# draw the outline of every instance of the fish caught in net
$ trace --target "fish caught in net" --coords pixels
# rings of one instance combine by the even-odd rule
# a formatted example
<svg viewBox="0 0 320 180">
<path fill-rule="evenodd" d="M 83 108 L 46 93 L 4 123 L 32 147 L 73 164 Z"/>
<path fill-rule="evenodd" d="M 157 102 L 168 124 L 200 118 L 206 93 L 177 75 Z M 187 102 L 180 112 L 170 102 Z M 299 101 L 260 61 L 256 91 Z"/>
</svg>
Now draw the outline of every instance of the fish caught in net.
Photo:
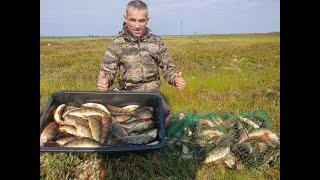
<svg viewBox="0 0 320 180">
<path fill-rule="evenodd" d="M 189 158 L 194 158 L 203 162 L 204 163 L 223 164 L 232 169 L 240 168 L 241 167 L 252 168 L 267 165 L 278 158 L 280 153 L 280 140 L 278 136 L 273 130 L 267 113 L 259 110 L 243 113 L 241 116 L 233 113 L 208 113 L 204 114 L 194 113 L 189 113 L 184 115 L 183 119 L 179 118 L 178 115 L 174 115 L 173 120 L 166 129 L 167 142 L 168 146 L 180 149 L 181 153 L 180 157 L 184 159 Z"/>
</svg>

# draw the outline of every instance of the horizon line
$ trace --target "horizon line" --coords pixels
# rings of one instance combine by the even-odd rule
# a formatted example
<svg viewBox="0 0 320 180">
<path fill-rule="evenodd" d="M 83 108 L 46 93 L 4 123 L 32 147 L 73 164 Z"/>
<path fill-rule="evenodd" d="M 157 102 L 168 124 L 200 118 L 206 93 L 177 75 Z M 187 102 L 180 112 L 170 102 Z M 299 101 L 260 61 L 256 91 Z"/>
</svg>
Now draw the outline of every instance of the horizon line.
<svg viewBox="0 0 320 180">
<path fill-rule="evenodd" d="M 200 34 L 195 33 L 193 34 L 185 34 L 181 35 L 177 34 L 169 34 L 165 35 L 157 34 L 159 36 L 199 36 L 216 35 L 236 35 L 253 34 L 267 34 L 276 33 L 280 33 L 280 31 L 273 31 L 269 32 L 253 32 L 235 33 L 218 33 Z M 119 35 L 99 35 L 89 34 L 87 35 L 40 35 L 40 39 L 42 37 L 58 37 L 56 38 L 65 37 L 114 37 Z"/>
</svg>

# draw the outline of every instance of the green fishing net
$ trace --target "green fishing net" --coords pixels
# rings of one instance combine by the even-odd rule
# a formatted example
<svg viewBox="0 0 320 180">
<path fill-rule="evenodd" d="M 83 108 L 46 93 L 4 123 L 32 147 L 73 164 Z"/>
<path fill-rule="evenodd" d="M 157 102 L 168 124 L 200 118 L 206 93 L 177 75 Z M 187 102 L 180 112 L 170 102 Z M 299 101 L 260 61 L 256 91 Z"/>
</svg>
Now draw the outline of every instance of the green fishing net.
<svg viewBox="0 0 320 180">
<path fill-rule="evenodd" d="M 182 158 L 194 158 L 205 163 L 213 163 L 217 164 L 221 163 L 232 169 L 238 169 L 242 167 L 249 169 L 263 166 L 267 166 L 275 162 L 279 161 L 280 145 L 279 135 L 273 129 L 268 115 L 265 111 L 259 110 L 253 110 L 255 111 L 246 112 L 240 115 L 231 112 L 229 113 L 195 113 L 174 114 L 171 123 L 167 126 L 165 131 L 167 146 L 181 151 L 180 156 Z"/>
</svg>

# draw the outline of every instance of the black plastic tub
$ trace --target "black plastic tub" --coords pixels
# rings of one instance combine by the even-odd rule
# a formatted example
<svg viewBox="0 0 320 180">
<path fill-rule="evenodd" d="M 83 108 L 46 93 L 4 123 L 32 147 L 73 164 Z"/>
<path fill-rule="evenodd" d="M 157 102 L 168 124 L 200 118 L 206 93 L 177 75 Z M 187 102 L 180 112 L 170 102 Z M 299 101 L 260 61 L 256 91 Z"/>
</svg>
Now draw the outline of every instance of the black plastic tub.
<svg viewBox="0 0 320 180">
<path fill-rule="evenodd" d="M 131 104 L 138 104 L 141 106 L 148 106 L 154 108 L 154 117 L 155 125 L 158 130 L 158 135 L 159 144 L 153 145 L 127 145 L 123 146 L 111 147 L 105 146 L 97 148 L 77 148 L 55 147 L 46 147 L 40 146 L 40 152 L 92 152 L 111 153 L 111 154 L 123 152 L 132 152 L 147 151 L 159 149 L 163 148 L 165 144 L 165 136 L 164 117 L 164 113 L 162 103 L 162 98 L 159 94 L 153 93 L 124 92 L 111 92 L 89 91 L 60 91 L 52 94 L 46 106 L 41 114 L 40 119 L 40 133 L 45 128 L 48 123 L 54 121 L 53 117 L 54 111 L 60 104 L 66 104 L 75 106 L 79 106 L 84 103 L 91 102 L 99 103 L 104 105 L 109 104 L 115 106 L 120 106 L 120 107 Z"/>
</svg>

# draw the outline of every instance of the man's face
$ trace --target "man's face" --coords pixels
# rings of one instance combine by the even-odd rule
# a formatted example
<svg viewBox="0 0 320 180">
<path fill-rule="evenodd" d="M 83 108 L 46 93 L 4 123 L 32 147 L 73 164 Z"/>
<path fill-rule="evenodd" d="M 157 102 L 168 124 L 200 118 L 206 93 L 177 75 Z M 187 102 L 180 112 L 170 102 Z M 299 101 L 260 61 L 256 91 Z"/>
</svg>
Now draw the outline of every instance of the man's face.
<svg viewBox="0 0 320 180">
<path fill-rule="evenodd" d="M 129 29 L 132 33 L 134 36 L 139 37 L 141 36 L 144 29 L 145 29 L 149 18 L 148 19 L 146 10 L 140 10 L 132 8 L 131 7 L 128 11 L 127 17 L 126 15 L 125 17 L 125 21 Z"/>
</svg>

